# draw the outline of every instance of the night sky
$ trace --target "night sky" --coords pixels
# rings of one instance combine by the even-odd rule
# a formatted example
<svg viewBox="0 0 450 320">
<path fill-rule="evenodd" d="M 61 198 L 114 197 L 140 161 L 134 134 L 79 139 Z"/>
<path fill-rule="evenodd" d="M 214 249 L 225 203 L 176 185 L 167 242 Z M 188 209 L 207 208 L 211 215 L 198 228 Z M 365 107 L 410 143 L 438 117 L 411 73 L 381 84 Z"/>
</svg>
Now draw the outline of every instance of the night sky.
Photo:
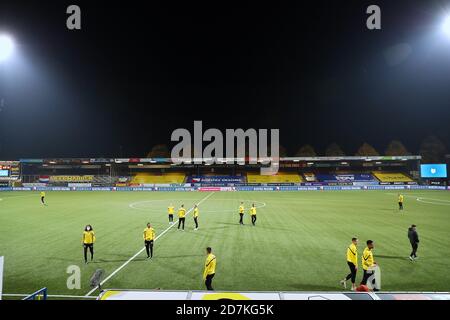
<svg viewBox="0 0 450 320">
<path fill-rule="evenodd" d="M 205 128 L 279 128 L 281 142 L 292 155 L 302 144 L 311 143 L 321 154 L 329 143 L 338 142 L 347 154 L 353 154 L 362 142 L 366 141 L 382 152 L 391 139 L 400 139 L 413 154 L 418 151 L 421 140 L 429 134 L 435 134 L 450 148 L 450 37 L 445 37 L 440 27 L 443 17 L 450 12 L 450 1 L 364 1 L 360 0 L 273 2 L 185 1 L 181 3 L 169 1 L 100 1 L 17 1 L 2 0 L 0 4 L 0 30 L 12 35 L 18 44 L 12 60 L 0 64 L 0 98 L 4 99 L 0 118 L 0 159 L 12 159 L 38 157 L 88 157 L 143 156 L 156 144 L 170 144 L 171 131 L 181 127 L 192 130 L 194 120 L 203 120 Z M 379 4 L 382 11 L 382 30 L 371 31 L 366 28 L 366 9 L 369 4 Z M 82 30 L 72 32 L 66 28 L 66 6 L 78 4 L 82 11 Z"/>
</svg>

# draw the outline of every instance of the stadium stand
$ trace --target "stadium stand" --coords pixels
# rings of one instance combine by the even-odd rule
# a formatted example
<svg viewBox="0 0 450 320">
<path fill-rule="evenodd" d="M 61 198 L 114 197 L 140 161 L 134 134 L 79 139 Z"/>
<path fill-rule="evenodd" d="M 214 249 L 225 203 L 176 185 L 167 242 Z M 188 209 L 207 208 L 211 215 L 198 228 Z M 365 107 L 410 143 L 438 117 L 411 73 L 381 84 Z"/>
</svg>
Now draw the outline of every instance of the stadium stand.
<svg viewBox="0 0 450 320">
<path fill-rule="evenodd" d="M 268 183 L 300 183 L 304 182 L 303 178 L 297 173 L 291 172 L 279 172 L 275 175 L 261 175 L 258 173 L 248 173 L 247 176 L 247 182 L 250 183 L 259 183 L 263 184 Z"/>
<path fill-rule="evenodd" d="M 397 172 L 372 172 L 373 175 L 381 182 L 389 183 L 402 182 L 412 182 L 414 181 L 410 177 L 403 173 Z"/>
<path fill-rule="evenodd" d="M 310 172 L 308 173 L 303 173 L 303 176 L 306 182 L 316 182 L 317 180 L 317 179 L 314 173 Z"/>
<path fill-rule="evenodd" d="M 334 173 L 332 174 L 317 174 L 316 177 L 318 181 L 323 182 L 375 182 L 376 180 L 372 174 L 352 173 Z"/>
<path fill-rule="evenodd" d="M 184 183 L 185 177 L 185 173 L 170 173 L 160 174 L 154 173 L 144 172 L 142 173 L 138 173 L 133 176 L 131 180 L 131 184 L 180 184 Z"/>
</svg>

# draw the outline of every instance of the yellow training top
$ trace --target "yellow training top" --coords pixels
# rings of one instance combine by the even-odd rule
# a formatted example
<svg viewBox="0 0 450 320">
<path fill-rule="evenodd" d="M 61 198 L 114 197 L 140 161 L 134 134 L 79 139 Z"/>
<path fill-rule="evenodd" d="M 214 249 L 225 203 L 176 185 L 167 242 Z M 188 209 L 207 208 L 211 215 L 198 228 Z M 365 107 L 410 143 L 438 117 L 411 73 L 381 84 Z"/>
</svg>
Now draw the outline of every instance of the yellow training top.
<svg viewBox="0 0 450 320">
<path fill-rule="evenodd" d="M 216 257 L 211 252 L 207 257 L 205 262 L 205 266 L 203 276 L 203 277 L 205 280 L 207 275 L 215 274 L 216 262 Z"/>
<path fill-rule="evenodd" d="M 347 261 L 353 263 L 356 267 L 357 265 L 357 248 L 355 244 L 351 243 L 347 249 Z"/>
<path fill-rule="evenodd" d="M 168 209 L 168 214 L 173 214 L 174 212 L 174 207 L 173 206 L 169 206 Z"/>
<path fill-rule="evenodd" d="M 96 239 L 95 236 L 94 231 L 90 230 L 92 231 L 85 231 L 83 232 L 82 241 L 83 244 L 92 244 L 94 243 Z"/>
<path fill-rule="evenodd" d="M 256 215 L 256 207 L 251 207 L 250 210 L 250 214 L 252 215 Z"/>
<path fill-rule="evenodd" d="M 245 210 L 243 205 L 242 205 L 240 206 L 239 207 L 239 213 L 242 213 L 243 214 Z"/>
<path fill-rule="evenodd" d="M 152 227 L 148 227 L 144 229 L 143 236 L 145 241 L 150 241 L 155 239 L 155 232 L 153 228 Z"/>
<path fill-rule="evenodd" d="M 374 265 L 374 261 L 373 254 L 372 250 L 371 250 L 367 247 L 366 247 L 363 252 L 362 259 L 362 265 L 364 270 L 368 270 L 368 268 Z"/>
<path fill-rule="evenodd" d="M 43 197 L 45 197 L 45 192 L 41 191 L 43 192 L 40 192 L 40 196 Z"/>
<path fill-rule="evenodd" d="M 399 195 L 398 200 L 398 202 L 402 203 L 404 200 L 404 196 L 403 195 Z"/>
<path fill-rule="evenodd" d="M 178 213 L 178 217 L 180 218 L 184 218 L 186 214 L 186 212 L 185 208 L 179 208 Z"/>
<path fill-rule="evenodd" d="M 195 208 L 193 212 L 193 217 L 195 218 L 199 216 L 199 209 L 197 208 Z"/>
</svg>

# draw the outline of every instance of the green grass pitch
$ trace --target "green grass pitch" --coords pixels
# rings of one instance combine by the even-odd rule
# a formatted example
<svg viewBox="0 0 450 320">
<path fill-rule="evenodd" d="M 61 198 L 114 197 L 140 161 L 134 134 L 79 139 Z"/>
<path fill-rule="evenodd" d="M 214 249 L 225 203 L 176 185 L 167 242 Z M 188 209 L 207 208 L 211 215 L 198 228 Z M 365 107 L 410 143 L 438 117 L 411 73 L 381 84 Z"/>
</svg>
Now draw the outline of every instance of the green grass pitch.
<svg viewBox="0 0 450 320">
<path fill-rule="evenodd" d="M 3 293 L 30 293 L 45 286 L 50 294 L 83 295 L 90 291 L 89 278 L 97 268 L 104 269 L 106 277 L 123 264 L 143 247 L 142 233 L 147 222 L 152 222 L 158 235 L 168 228 L 166 208 L 171 202 L 177 207 L 183 202 L 188 209 L 201 200 L 198 232 L 193 230 L 192 212 L 186 217 L 186 232 L 177 231 L 174 226 L 155 242 L 155 257 L 151 260 L 145 260 L 145 252 L 132 261 L 105 283 L 104 288 L 135 289 L 204 290 L 202 275 L 205 247 L 212 246 L 218 262 L 214 284 L 215 290 L 260 291 L 342 291 L 338 281 L 348 273 L 345 257 L 346 248 L 352 236 L 360 238 L 359 255 L 364 250 L 365 239 L 375 240 L 374 256 L 382 271 L 382 289 L 392 291 L 448 291 L 450 284 L 450 193 L 443 191 L 417 191 L 405 191 L 405 210 L 401 213 L 397 212 L 397 191 L 255 192 L 219 192 L 214 194 L 198 192 L 47 192 L 47 206 L 41 206 L 38 192 L 0 192 L 0 255 L 5 256 Z M 82 255 L 81 235 L 85 224 L 92 224 L 97 236 L 94 262 L 84 266 Z M 414 263 L 409 261 L 410 246 L 406 235 L 408 225 L 417 224 L 421 242 L 418 253 L 420 259 Z M 247 211 L 244 226 L 238 224 L 238 208 L 240 200 L 244 200 L 247 208 L 253 201 L 259 208 L 257 226 L 252 228 Z M 78 265 L 81 269 L 81 289 L 68 290 L 66 283 L 68 275 L 66 271 L 69 265 Z M 357 281 L 361 279 L 362 271 L 360 266 Z"/>
</svg>

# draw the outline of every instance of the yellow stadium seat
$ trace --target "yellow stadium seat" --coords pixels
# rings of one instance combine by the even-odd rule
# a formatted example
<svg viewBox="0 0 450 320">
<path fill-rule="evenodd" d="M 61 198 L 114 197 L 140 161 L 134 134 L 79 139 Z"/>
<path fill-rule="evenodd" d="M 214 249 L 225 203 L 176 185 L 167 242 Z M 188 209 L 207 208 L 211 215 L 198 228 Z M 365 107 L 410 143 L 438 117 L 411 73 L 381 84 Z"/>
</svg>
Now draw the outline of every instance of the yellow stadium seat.
<svg viewBox="0 0 450 320">
<path fill-rule="evenodd" d="M 382 172 L 372 172 L 375 177 L 381 182 L 413 182 L 413 180 L 405 174 L 403 173 Z"/>
<path fill-rule="evenodd" d="M 258 173 L 248 173 L 247 176 L 247 182 L 250 183 L 302 183 L 303 181 L 302 177 L 297 173 L 278 172 L 276 175 L 261 175 Z"/>
<path fill-rule="evenodd" d="M 131 181 L 131 184 L 180 184 L 184 183 L 185 178 L 185 174 L 181 173 L 168 173 L 164 174 L 146 173 L 138 173 L 134 175 Z"/>
</svg>

